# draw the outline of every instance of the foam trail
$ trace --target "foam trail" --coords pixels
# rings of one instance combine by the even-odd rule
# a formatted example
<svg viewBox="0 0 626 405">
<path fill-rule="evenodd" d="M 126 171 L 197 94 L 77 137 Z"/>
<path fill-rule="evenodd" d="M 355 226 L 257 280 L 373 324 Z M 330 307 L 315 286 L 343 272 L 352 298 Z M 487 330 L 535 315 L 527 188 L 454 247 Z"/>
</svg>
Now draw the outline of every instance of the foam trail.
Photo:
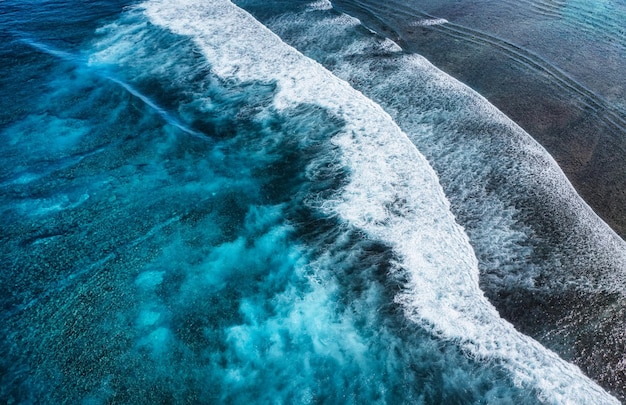
<svg viewBox="0 0 626 405">
<path fill-rule="evenodd" d="M 445 19 L 441 18 L 432 18 L 428 19 L 423 19 L 417 20 L 409 24 L 412 26 L 422 27 L 426 27 L 436 25 L 440 25 L 448 23 L 449 22 Z"/>
<path fill-rule="evenodd" d="M 314 104 L 327 109 L 345 122 L 345 129 L 332 140 L 343 152 L 342 161 L 351 171 L 350 183 L 333 199 L 319 202 L 319 207 L 362 230 L 371 238 L 380 240 L 392 246 L 398 256 L 396 271 L 405 273 L 409 279 L 405 291 L 396 298 L 404 307 L 409 318 L 428 327 L 441 337 L 457 341 L 471 356 L 497 363 L 509 370 L 520 385 L 538 390 L 544 401 L 552 403 L 618 403 L 577 369 L 531 339 L 519 333 L 507 322 L 502 320 L 478 287 L 477 261 L 463 229 L 456 223 L 435 173 L 415 147 L 381 108 L 319 65 L 288 46 L 251 16 L 228 1 L 147 1 L 141 6 L 153 24 L 164 27 L 177 34 L 191 37 L 210 63 L 213 73 L 225 80 L 272 82 L 278 84 L 273 106 L 279 110 L 305 104 Z"/>
<path fill-rule="evenodd" d="M 79 62 L 80 58 L 68 52 L 60 50 L 39 42 L 32 39 L 28 38 L 22 36 L 19 41 L 29 46 L 38 50 L 66 61 L 73 62 Z"/>
<path fill-rule="evenodd" d="M 178 128 L 182 131 L 193 136 L 208 140 L 207 136 L 186 126 L 179 120 L 157 104 L 147 96 L 143 94 L 129 84 L 111 76 L 106 75 L 106 78 L 122 87 L 131 94 L 142 101 L 160 116 L 168 123 Z"/>
<path fill-rule="evenodd" d="M 129 93 L 143 102 L 147 106 L 160 116 L 164 121 L 173 126 L 188 134 L 206 140 L 210 140 L 206 135 L 187 126 L 165 109 L 161 107 L 153 100 L 139 91 L 131 85 L 105 71 L 100 71 L 99 69 L 95 69 L 96 65 L 89 63 L 84 59 L 69 52 L 56 49 L 50 46 L 28 38 L 20 38 L 20 41 L 38 50 L 68 62 L 70 62 L 89 69 L 96 72 L 100 76 L 120 86 Z"/>
</svg>

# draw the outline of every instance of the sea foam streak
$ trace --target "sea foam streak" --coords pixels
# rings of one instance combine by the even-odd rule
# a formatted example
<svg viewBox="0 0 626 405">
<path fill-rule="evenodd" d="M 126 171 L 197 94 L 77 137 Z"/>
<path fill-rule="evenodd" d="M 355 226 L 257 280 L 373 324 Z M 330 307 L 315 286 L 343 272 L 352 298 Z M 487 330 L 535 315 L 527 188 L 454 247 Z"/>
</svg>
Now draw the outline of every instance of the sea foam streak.
<svg viewBox="0 0 626 405">
<path fill-rule="evenodd" d="M 457 340 L 470 355 L 500 364 L 513 373 L 517 382 L 526 387 L 538 389 L 546 401 L 557 403 L 615 403 L 614 399 L 594 384 L 575 367 L 563 361 L 531 339 L 516 332 L 510 324 L 502 320 L 478 287 L 477 262 L 467 238 L 460 226 L 455 222 L 436 176 L 424 158 L 382 109 L 316 63 L 294 50 L 241 9 L 226 1 L 149 1 L 142 5 L 151 21 L 177 34 L 191 37 L 212 65 L 213 72 L 225 80 L 276 82 L 278 91 L 273 104 L 278 109 L 293 107 L 303 103 L 319 105 L 335 114 L 346 122 L 345 130 L 333 139 L 341 148 L 343 161 L 351 170 L 350 182 L 335 200 L 320 202 L 320 207 L 361 229 L 371 238 L 379 239 L 392 246 L 398 255 L 396 271 L 406 272 L 409 279 L 405 292 L 396 299 L 405 306 L 407 317 L 427 326 L 444 338 Z"/>
</svg>

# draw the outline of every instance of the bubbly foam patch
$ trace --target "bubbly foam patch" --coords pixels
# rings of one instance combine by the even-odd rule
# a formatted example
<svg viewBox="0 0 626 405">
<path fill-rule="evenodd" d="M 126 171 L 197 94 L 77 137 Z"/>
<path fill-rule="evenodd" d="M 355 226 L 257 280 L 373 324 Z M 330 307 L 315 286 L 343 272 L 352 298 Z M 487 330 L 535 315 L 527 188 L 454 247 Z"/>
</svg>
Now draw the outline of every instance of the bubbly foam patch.
<svg viewBox="0 0 626 405">
<path fill-rule="evenodd" d="M 440 25 L 448 23 L 449 22 L 445 19 L 441 18 L 434 18 L 430 19 L 422 19 L 414 21 L 409 24 L 412 26 L 427 27 L 429 26 Z"/>
<path fill-rule="evenodd" d="M 610 403 L 615 401 L 575 368 L 530 339 L 516 332 L 512 326 L 501 319 L 479 289 L 477 263 L 466 235 L 454 220 L 436 175 L 423 157 L 382 109 L 316 63 L 296 52 L 245 12 L 226 1 L 184 1 L 150 1 L 142 5 L 146 14 L 154 24 L 165 27 L 177 34 L 191 37 L 210 63 L 212 72 L 225 80 L 274 82 L 278 88 L 272 104 L 281 111 L 302 104 L 316 104 L 328 110 L 345 121 L 345 128 L 332 141 L 341 148 L 343 162 L 350 170 L 349 184 L 333 199 L 318 202 L 319 208 L 338 216 L 355 228 L 363 230 L 369 238 L 381 240 L 393 247 L 398 257 L 394 272 L 404 272 L 408 278 L 405 291 L 397 296 L 397 301 L 403 305 L 409 318 L 430 328 L 442 337 L 455 340 L 472 356 L 500 364 L 510 371 L 521 385 L 538 389 L 547 401 L 558 403 L 602 402 Z M 252 332 L 232 329 L 232 337 L 239 342 L 245 342 Z M 320 335 L 318 344 L 331 350 L 333 344 Z M 241 376 L 233 373 L 233 382 L 241 381 Z M 361 345 L 356 338 L 354 346 Z"/>
<path fill-rule="evenodd" d="M 332 5 L 330 1 L 328 0 L 319 0 L 308 5 L 308 9 L 313 10 L 328 10 L 332 9 Z"/>
</svg>

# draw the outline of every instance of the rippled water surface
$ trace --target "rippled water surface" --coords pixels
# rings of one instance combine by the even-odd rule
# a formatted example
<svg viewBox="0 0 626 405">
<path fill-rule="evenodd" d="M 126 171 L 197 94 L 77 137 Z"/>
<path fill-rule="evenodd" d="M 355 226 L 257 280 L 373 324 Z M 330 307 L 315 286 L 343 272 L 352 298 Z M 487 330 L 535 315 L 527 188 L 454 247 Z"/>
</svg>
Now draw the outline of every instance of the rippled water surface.
<svg viewBox="0 0 626 405">
<path fill-rule="evenodd" d="M 562 1 L 480 2 L 448 1 L 379 2 L 339 0 L 337 6 L 355 14 L 375 30 L 398 41 L 405 49 L 425 56 L 437 66 L 480 92 L 542 144 L 557 161 L 583 198 L 623 237 L 626 233 L 626 218 L 623 208 L 626 204 L 626 168 L 623 157 L 626 151 L 626 32 L 623 22 L 626 18 L 626 4 L 622 1 Z"/>
</svg>

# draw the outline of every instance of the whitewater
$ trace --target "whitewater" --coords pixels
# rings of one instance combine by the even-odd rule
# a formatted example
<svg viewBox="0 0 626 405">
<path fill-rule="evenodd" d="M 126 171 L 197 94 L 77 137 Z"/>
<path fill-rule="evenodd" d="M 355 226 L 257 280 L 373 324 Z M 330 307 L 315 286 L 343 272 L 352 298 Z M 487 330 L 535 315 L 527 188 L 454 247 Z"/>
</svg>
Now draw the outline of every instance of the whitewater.
<svg viewBox="0 0 626 405">
<path fill-rule="evenodd" d="M 578 283 L 587 294 L 622 292 L 623 243 L 581 200 L 546 151 L 484 99 L 428 64 L 323 2 L 299 5 L 280 12 L 251 1 L 236 5 L 228 1 L 152 0 L 130 6 L 98 28 L 87 44 L 60 51 L 46 39 L 12 32 L 16 46 L 46 57 L 47 83 L 32 112 L 22 112 L 2 126 L 7 164 L 2 170 L 3 287 L 2 378 L 1 397 L 9 402 L 152 403 L 161 401 L 295 403 L 619 403 L 577 367 L 503 320 L 491 296 L 510 288 L 547 292 L 552 287 Z M 528 219 L 540 212 L 551 214 L 553 205 L 561 206 L 569 235 L 553 241 Z M 464 120 L 481 120 L 482 141 L 471 141 L 473 129 L 459 130 Z M 438 110 L 401 107 L 427 105 L 425 98 L 445 106 Z M 445 19 L 418 23 L 427 26 L 446 24 Z M 556 270 L 538 286 L 548 267 Z M 533 265 L 515 267 L 520 258 Z M 593 274 L 584 273 L 593 260 Z M 577 268 L 566 265 L 574 257 Z"/>
<path fill-rule="evenodd" d="M 341 9 L 350 7 L 365 16 L 366 32 L 361 21 L 336 12 L 326 3 L 269 11 L 252 1 L 240 1 L 242 5 L 293 46 L 315 59 L 376 101 L 386 109 L 435 168 L 457 219 L 466 230 L 478 257 L 481 287 L 503 315 L 524 331 L 573 361 L 607 386 L 621 392 L 623 373 L 623 343 L 621 320 L 626 262 L 624 242 L 581 200 L 550 155 L 525 132 L 475 92 L 444 74 L 420 56 L 403 51 L 386 37 L 398 39 L 393 27 L 385 24 L 386 19 L 398 15 L 421 18 L 419 13 L 408 14 L 403 5 L 397 5 L 378 15 L 367 15 L 361 11 L 379 8 L 364 2 L 339 2 Z M 449 23 L 440 20 L 443 30 Z M 598 341 L 614 342 L 605 346 Z M 473 34 L 464 39 L 472 42 Z M 453 24 L 450 29 L 461 29 Z"/>
</svg>

